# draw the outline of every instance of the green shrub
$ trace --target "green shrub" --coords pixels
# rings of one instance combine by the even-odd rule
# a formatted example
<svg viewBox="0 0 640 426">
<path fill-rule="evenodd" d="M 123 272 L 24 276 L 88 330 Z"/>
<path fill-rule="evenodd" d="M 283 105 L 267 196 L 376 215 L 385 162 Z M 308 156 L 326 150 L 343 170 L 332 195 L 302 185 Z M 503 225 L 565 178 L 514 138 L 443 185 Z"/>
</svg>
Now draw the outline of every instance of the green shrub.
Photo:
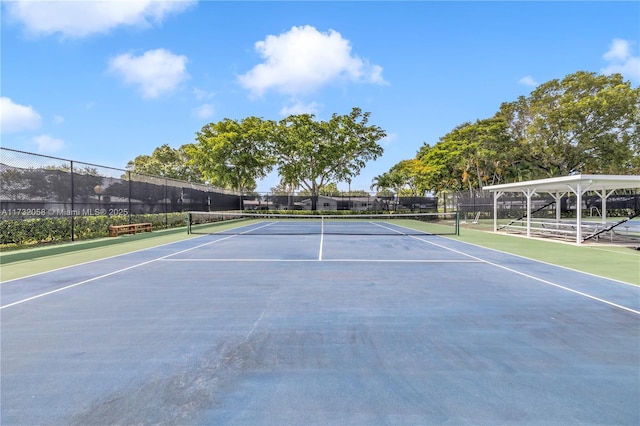
<svg viewBox="0 0 640 426">
<path fill-rule="evenodd" d="M 85 216 L 42 218 L 15 220 L 0 220 L 0 248 L 4 249 L 21 248 L 44 244 L 65 242 L 73 240 L 83 240 L 106 237 L 108 236 L 108 229 L 110 225 L 122 225 L 130 223 L 152 223 L 154 230 L 167 229 L 186 225 L 186 218 L 184 213 L 165 213 L 160 214 L 136 214 L 129 216 Z"/>
</svg>

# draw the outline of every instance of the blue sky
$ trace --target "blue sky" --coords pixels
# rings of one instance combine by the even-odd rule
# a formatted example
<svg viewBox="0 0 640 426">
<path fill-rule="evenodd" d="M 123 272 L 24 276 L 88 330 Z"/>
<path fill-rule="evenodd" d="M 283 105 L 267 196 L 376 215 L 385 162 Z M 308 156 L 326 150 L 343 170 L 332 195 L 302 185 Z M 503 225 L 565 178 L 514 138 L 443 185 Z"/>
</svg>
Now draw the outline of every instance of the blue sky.
<svg viewBox="0 0 640 426">
<path fill-rule="evenodd" d="M 372 179 L 403 159 L 413 158 L 423 143 L 433 144 L 460 123 L 491 117 L 503 103 L 529 93 L 536 85 L 582 70 L 602 73 L 621 72 L 636 88 L 640 83 L 640 2 L 364 2 L 288 2 L 148 1 L 97 1 L 3 1 L 1 26 L 1 146 L 122 169 L 135 156 L 148 154 L 165 143 L 175 148 L 194 141 L 194 134 L 209 122 L 255 116 L 278 120 L 289 114 L 312 113 L 324 121 L 334 113 L 347 114 L 355 106 L 371 113 L 370 122 L 383 128 L 389 136 L 380 142 L 386 152 L 354 179 L 350 188 L 369 190 Z M 267 191 L 279 181 L 275 175 L 258 184 L 259 191 Z"/>
</svg>

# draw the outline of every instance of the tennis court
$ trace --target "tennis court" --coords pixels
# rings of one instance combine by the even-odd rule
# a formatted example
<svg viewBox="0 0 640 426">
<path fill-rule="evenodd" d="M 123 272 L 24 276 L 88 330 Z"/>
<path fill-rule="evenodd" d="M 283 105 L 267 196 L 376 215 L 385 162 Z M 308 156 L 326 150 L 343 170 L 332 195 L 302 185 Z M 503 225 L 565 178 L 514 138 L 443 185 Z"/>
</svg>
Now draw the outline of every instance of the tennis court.
<svg viewBox="0 0 640 426">
<path fill-rule="evenodd" d="M 2 283 L 2 370 L 1 421 L 2 425 L 49 424 L 302 424 L 306 425 L 347 424 L 640 424 L 640 288 L 468 244 L 435 234 L 432 223 L 409 228 L 407 223 L 364 220 L 326 223 L 310 220 L 274 221 L 264 218 L 218 224 L 186 240 Z"/>
</svg>

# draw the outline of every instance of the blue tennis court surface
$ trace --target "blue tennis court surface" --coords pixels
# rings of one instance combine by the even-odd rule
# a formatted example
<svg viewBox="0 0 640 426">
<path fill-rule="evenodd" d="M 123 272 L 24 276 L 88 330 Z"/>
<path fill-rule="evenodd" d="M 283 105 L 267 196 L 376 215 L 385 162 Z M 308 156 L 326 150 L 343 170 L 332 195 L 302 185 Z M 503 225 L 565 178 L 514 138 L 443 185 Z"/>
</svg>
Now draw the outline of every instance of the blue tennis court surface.
<svg viewBox="0 0 640 426">
<path fill-rule="evenodd" d="M 206 424 L 262 425 L 267 424 L 336 425 L 411 424 L 595 424 L 640 425 L 640 288 L 436 236 L 420 235 L 344 235 L 325 233 L 257 235 L 245 231 L 228 235 L 204 235 L 181 242 L 2 283 L 1 425 Z"/>
</svg>

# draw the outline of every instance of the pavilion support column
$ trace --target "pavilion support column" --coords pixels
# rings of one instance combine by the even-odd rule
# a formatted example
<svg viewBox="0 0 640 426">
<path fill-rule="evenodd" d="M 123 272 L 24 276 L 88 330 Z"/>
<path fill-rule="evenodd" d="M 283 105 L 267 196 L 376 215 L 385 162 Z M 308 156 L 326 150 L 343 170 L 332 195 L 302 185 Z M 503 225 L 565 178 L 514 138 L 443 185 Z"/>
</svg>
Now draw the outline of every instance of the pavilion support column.
<svg viewBox="0 0 640 426">
<path fill-rule="evenodd" d="M 583 187 L 582 182 L 577 182 L 575 188 L 568 184 L 569 189 L 575 194 L 577 198 L 576 203 L 576 244 L 582 244 L 582 196 L 588 189 L 591 185 L 590 183 Z"/>
<path fill-rule="evenodd" d="M 568 193 L 564 192 L 556 192 L 554 193 L 549 193 L 555 201 L 556 207 L 555 211 L 556 215 L 556 222 L 560 222 L 561 218 L 561 201 L 563 197 Z"/>
<path fill-rule="evenodd" d="M 536 195 L 536 190 L 534 189 L 530 189 L 526 188 L 528 189 L 523 189 L 522 191 L 525 196 L 527 201 L 526 212 L 526 233 L 527 237 L 531 237 L 531 200 L 532 196 Z"/>
<path fill-rule="evenodd" d="M 615 189 L 614 189 L 607 193 L 606 189 L 604 189 L 600 190 L 602 191 L 596 192 L 599 196 L 601 199 L 601 210 L 602 208 L 601 215 L 601 219 L 603 224 L 606 223 L 607 219 L 607 201 L 608 197 L 612 195 L 615 191 Z"/>
<path fill-rule="evenodd" d="M 583 194 L 580 182 L 576 187 L 577 204 L 576 205 L 576 224 L 577 228 L 576 237 L 576 244 L 581 244 L 582 240 L 582 196 Z"/>
<path fill-rule="evenodd" d="M 498 200 L 504 193 L 504 191 L 496 191 L 495 193 L 494 191 L 493 210 L 493 232 L 497 232 L 498 226 L 497 227 L 498 219 Z"/>
</svg>

